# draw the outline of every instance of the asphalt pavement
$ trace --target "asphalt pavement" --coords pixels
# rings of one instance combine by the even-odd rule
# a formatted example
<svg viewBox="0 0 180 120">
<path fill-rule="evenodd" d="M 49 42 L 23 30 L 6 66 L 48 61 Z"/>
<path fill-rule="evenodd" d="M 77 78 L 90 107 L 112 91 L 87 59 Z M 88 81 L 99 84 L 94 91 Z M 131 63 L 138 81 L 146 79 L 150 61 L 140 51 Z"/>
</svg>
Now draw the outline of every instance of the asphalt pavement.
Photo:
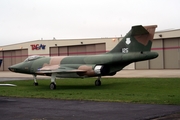
<svg viewBox="0 0 180 120">
<path fill-rule="evenodd" d="M 170 105 L 163 105 L 141 104 L 124 103 L 112 102 L 105 102 L 83 101 L 62 100 L 42 99 L 20 98 L 14 98 L 0 97 L 0 115 L 1 119 L 6 120 L 60 120 L 145 120 L 154 119 L 175 113 L 180 110 L 180 106 Z"/>
</svg>

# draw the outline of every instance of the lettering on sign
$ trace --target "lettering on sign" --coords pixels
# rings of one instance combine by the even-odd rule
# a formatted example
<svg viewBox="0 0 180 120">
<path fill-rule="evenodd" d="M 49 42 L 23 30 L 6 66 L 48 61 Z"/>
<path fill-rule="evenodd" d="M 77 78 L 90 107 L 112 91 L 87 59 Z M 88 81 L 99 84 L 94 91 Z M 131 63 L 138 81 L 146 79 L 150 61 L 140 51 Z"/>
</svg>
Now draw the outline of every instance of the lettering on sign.
<svg viewBox="0 0 180 120">
<path fill-rule="evenodd" d="M 31 44 L 32 51 L 33 50 L 42 50 L 40 49 L 44 50 L 46 46 L 47 45 L 39 44 Z"/>
</svg>

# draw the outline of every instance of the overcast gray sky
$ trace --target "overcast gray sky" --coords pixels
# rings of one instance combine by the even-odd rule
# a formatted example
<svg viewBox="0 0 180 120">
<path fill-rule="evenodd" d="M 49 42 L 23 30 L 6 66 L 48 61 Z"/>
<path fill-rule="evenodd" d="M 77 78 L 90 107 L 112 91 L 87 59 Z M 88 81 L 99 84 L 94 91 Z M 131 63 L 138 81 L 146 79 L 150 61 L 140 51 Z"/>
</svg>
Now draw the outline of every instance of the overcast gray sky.
<svg viewBox="0 0 180 120">
<path fill-rule="evenodd" d="M 96 38 L 107 37 L 117 37 L 126 34 L 133 25 L 152 25 L 157 24 L 158 26 L 157 30 L 172 29 L 180 29 L 180 0 L 0 0 L 0 46 L 5 45 L 36 40 L 43 38 L 44 39 L 53 39 L 54 36 L 57 39 Z"/>
</svg>

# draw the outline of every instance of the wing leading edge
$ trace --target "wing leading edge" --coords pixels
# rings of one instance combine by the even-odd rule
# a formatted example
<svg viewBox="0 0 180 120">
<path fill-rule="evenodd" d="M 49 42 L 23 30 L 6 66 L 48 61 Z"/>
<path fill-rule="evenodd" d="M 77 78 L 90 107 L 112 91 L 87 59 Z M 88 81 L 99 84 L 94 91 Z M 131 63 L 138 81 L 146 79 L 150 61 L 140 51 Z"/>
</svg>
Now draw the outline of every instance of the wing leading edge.
<svg viewBox="0 0 180 120">
<path fill-rule="evenodd" d="M 38 73 L 42 74 L 51 73 L 84 73 L 88 71 L 84 70 L 76 69 L 69 67 L 60 67 L 58 64 L 55 69 L 54 66 L 46 66 L 40 69 L 37 69 L 39 70 L 35 73 L 39 74 Z"/>
</svg>

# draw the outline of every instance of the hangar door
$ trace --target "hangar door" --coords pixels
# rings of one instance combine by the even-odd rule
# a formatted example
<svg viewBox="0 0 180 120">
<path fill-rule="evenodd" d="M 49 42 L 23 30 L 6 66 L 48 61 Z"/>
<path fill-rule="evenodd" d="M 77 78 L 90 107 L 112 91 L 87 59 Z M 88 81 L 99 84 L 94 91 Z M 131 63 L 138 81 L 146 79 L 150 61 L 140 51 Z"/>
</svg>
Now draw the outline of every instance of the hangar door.
<svg viewBox="0 0 180 120">
<path fill-rule="evenodd" d="M 156 39 L 158 40 L 154 40 L 153 43 L 151 51 L 154 52 L 156 52 L 160 55 L 156 58 L 151 60 L 149 60 L 149 69 L 164 69 L 164 58 L 163 57 L 164 55 L 163 44 L 164 46 L 163 42 L 165 42 L 161 39 Z"/>
<path fill-rule="evenodd" d="M 164 39 L 158 40 L 154 40 L 152 48 L 152 51 L 158 52 L 159 55 L 158 58 L 151 60 L 144 61 L 140 62 L 136 62 L 135 66 L 137 70 L 138 69 L 180 69 L 180 38 L 173 38 L 169 39 Z"/>
<path fill-rule="evenodd" d="M 174 38 L 169 39 L 165 39 L 164 42 L 164 68 L 167 69 L 179 69 L 180 67 L 180 38 Z"/>
<path fill-rule="evenodd" d="M 97 44 L 92 44 L 84 45 L 68 46 L 63 46 L 51 47 L 50 50 L 50 56 L 67 56 L 82 55 L 91 55 L 105 53 L 106 51 L 105 43 L 101 43 Z"/>
<path fill-rule="evenodd" d="M 7 71 L 9 66 L 10 66 L 17 63 L 24 61 L 28 56 L 28 50 L 26 49 L 21 49 L 19 50 L 14 50 L 4 51 L 0 51 L 0 58 L 4 59 L 3 60 L 0 70 L 3 71 Z"/>
<path fill-rule="evenodd" d="M 162 69 L 163 67 L 163 43 L 161 39 L 157 39 L 159 40 L 153 40 L 153 42 L 151 50 L 152 52 L 156 52 L 160 55 L 156 58 L 151 60 L 142 61 L 138 62 L 135 63 L 135 69 Z"/>
</svg>

